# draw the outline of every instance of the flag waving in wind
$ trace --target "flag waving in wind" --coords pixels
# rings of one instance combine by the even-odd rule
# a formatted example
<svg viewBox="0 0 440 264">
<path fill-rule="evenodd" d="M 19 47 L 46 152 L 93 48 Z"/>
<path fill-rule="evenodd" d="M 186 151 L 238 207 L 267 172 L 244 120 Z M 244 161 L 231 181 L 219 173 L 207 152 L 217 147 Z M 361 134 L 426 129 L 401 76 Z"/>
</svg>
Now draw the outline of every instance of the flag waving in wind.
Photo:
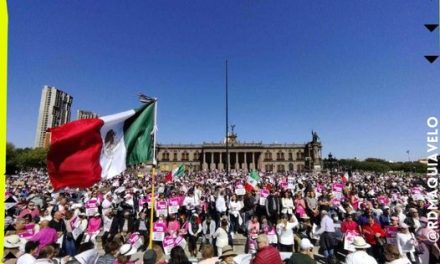
<svg viewBox="0 0 440 264">
<path fill-rule="evenodd" d="M 248 191 L 252 191 L 257 186 L 260 181 L 260 177 L 257 171 L 255 170 L 253 170 L 249 175 L 247 178 L 247 181 L 245 185 L 245 189 Z"/>
<path fill-rule="evenodd" d="M 155 163 L 154 150 L 155 121 L 156 101 L 152 101 L 137 109 L 98 118 L 77 120 L 58 127 L 50 128 L 51 136 L 50 146 L 47 158 L 49 177 L 55 190 L 65 187 L 77 187 L 84 188 L 89 187 L 103 179 L 109 179 L 123 172 L 128 165 L 133 165 L 145 162 L 151 162 Z"/>
<path fill-rule="evenodd" d="M 184 164 L 181 164 L 171 172 L 168 173 L 165 177 L 166 182 L 172 182 L 177 177 L 183 176 L 185 171 L 185 169 Z"/>
</svg>

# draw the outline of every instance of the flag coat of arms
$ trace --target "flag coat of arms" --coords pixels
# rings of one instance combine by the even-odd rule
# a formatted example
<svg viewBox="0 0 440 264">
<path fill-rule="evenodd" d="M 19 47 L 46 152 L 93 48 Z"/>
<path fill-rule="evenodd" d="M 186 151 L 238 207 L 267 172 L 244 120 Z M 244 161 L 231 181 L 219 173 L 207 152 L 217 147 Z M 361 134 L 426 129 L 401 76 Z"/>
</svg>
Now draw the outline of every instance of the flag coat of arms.
<svg viewBox="0 0 440 264">
<path fill-rule="evenodd" d="M 156 102 L 153 101 L 137 109 L 97 118 L 77 120 L 58 127 L 50 128 L 50 146 L 47 159 L 49 177 L 55 190 L 65 187 L 75 187 L 84 188 L 89 187 L 103 179 L 109 179 L 123 172 L 128 165 L 133 165 L 145 162 L 155 162 L 154 157 L 155 113 Z"/>
<path fill-rule="evenodd" d="M 260 181 L 260 176 L 256 170 L 253 170 L 249 175 L 247 178 L 246 184 L 245 185 L 245 189 L 248 191 L 250 191 L 254 190 L 259 183 Z"/>
<path fill-rule="evenodd" d="M 174 181 L 176 177 L 180 177 L 184 175 L 185 171 L 185 167 L 184 164 L 180 164 L 179 166 L 172 171 L 169 172 L 165 177 L 166 182 L 172 182 Z"/>
</svg>

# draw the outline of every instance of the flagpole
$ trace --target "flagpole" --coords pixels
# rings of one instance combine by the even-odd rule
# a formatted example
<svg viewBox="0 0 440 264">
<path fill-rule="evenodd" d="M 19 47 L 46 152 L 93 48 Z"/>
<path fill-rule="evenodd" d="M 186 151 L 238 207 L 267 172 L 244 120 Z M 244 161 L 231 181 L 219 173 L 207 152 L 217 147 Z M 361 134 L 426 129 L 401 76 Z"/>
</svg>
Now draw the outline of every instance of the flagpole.
<svg viewBox="0 0 440 264">
<path fill-rule="evenodd" d="M 154 166 L 153 165 L 152 172 L 152 185 L 151 200 L 150 219 L 150 231 L 149 240 L 149 244 L 148 248 L 151 249 L 153 248 L 153 220 L 154 216 L 155 198 L 155 176 L 156 170 Z"/>
<path fill-rule="evenodd" d="M 226 93 L 226 133 L 226 172 L 226 176 L 228 179 L 229 175 L 229 165 L 230 167 L 229 158 L 229 154 L 228 129 L 228 89 L 228 62 L 226 59 L 226 77 L 225 75 L 226 83 L 225 87 Z"/>
<path fill-rule="evenodd" d="M 154 98 L 154 117 L 153 138 L 153 158 L 152 175 L 151 173 L 152 181 L 151 203 L 150 216 L 150 227 L 149 244 L 148 248 L 151 249 L 153 248 L 153 225 L 155 202 L 155 186 L 156 168 L 157 164 L 156 155 L 156 149 L 157 127 L 157 98 Z"/>
</svg>

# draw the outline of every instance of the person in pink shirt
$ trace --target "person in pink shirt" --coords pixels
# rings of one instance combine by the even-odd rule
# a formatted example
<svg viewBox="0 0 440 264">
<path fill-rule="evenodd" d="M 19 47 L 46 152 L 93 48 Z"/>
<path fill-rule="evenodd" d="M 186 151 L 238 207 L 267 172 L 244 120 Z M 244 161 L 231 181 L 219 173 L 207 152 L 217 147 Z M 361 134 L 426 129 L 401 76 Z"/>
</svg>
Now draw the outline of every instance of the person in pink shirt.
<svg viewBox="0 0 440 264">
<path fill-rule="evenodd" d="M 101 225 L 102 224 L 102 220 L 99 213 L 98 212 L 89 220 L 88 225 L 86 232 L 85 238 L 85 242 L 87 242 L 91 240 L 95 245 L 96 243 L 96 236 L 99 234 Z"/>
<path fill-rule="evenodd" d="M 167 226 L 167 233 L 173 237 L 176 238 L 178 233 L 180 229 L 180 224 L 178 220 L 176 218 L 175 214 L 171 214 L 170 217 L 170 219 Z"/>
<path fill-rule="evenodd" d="M 298 192 L 296 195 L 294 202 L 295 208 L 295 212 L 300 218 L 305 215 L 305 207 L 306 209 L 305 201 L 302 196 L 301 192 Z"/>
<path fill-rule="evenodd" d="M 56 230 L 48 226 L 49 222 L 50 221 L 45 220 L 40 223 L 40 231 L 33 236 L 30 240 L 39 242 L 39 246 L 38 251 L 45 247 L 45 246 L 50 245 L 54 243 L 58 240 L 58 235 Z"/>
<path fill-rule="evenodd" d="M 40 211 L 39 211 L 38 207 L 35 206 L 34 202 L 29 202 L 26 208 L 22 210 L 18 217 L 16 218 L 23 218 L 27 215 L 29 214 L 33 217 L 32 218 L 38 217 L 40 215 Z"/>
<path fill-rule="evenodd" d="M 260 229 L 260 223 L 258 221 L 258 217 L 256 216 L 252 216 L 251 221 L 249 221 L 247 229 L 249 234 L 252 233 L 253 230 L 256 230 L 257 232 L 258 233 Z"/>
</svg>

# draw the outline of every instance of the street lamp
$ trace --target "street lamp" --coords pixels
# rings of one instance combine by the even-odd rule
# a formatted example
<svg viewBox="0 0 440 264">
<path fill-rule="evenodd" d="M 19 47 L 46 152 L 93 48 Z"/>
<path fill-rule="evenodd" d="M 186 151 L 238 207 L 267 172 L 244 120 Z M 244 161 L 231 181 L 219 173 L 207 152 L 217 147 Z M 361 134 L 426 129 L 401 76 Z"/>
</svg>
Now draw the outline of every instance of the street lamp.
<svg viewBox="0 0 440 264">
<path fill-rule="evenodd" d="M 333 167 L 334 169 L 336 159 L 335 159 L 331 153 L 329 153 L 328 156 L 328 160 L 330 172 L 331 180 L 333 183 Z"/>
</svg>

